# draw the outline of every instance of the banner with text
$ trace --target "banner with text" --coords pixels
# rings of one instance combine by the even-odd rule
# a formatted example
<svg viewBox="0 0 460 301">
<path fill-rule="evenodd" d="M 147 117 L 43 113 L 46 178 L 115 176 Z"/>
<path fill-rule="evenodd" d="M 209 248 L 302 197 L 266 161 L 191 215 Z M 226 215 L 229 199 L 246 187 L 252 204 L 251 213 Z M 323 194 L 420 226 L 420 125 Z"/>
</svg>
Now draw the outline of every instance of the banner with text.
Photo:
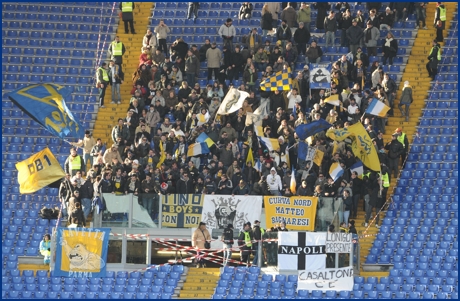
<svg viewBox="0 0 460 301">
<path fill-rule="evenodd" d="M 54 269 L 54 276 L 87 278 L 96 277 L 105 277 L 108 247 L 110 232 L 110 228 L 66 228 L 58 227 L 56 239 L 57 243 L 56 254 L 56 259 Z"/>
<path fill-rule="evenodd" d="M 162 227 L 187 228 L 196 228 L 199 224 L 202 218 L 203 202 L 205 196 L 198 194 L 175 194 L 162 197 Z"/>
<path fill-rule="evenodd" d="M 314 231 L 315 225 L 315 221 L 318 198 L 316 197 L 300 197 L 296 196 L 290 197 L 278 197 L 266 196 L 264 199 L 266 218 L 266 227 L 269 228 L 284 221 L 288 230 L 299 231 Z"/>
<path fill-rule="evenodd" d="M 341 268 L 337 268 L 314 270 L 309 270 L 298 271 L 298 275 L 297 290 L 311 290 L 330 291 L 328 290 L 337 291 L 352 291 L 354 282 L 353 267 L 345 267 Z"/>
<path fill-rule="evenodd" d="M 333 233 L 327 232 L 326 241 L 326 253 L 338 253 L 342 254 L 351 252 L 352 244 L 352 234 L 350 233 L 339 233 L 335 232 Z"/>
</svg>

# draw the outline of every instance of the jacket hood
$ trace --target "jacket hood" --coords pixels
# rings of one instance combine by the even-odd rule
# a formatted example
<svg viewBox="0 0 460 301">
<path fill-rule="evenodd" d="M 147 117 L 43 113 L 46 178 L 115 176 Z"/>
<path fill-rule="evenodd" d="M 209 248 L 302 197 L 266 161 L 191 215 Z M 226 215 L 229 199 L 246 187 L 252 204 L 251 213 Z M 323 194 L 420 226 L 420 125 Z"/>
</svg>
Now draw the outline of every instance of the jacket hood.
<svg viewBox="0 0 460 301">
<path fill-rule="evenodd" d="M 273 171 L 275 171 L 275 176 L 277 174 L 276 170 L 273 166 L 270 170 L 270 172 Z"/>
</svg>

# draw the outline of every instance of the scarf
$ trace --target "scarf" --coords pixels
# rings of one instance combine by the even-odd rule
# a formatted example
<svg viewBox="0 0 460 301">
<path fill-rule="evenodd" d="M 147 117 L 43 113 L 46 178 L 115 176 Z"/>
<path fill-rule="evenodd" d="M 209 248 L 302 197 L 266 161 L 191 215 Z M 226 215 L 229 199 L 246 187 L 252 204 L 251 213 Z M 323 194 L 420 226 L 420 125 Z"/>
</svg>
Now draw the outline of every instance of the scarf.
<svg viewBox="0 0 460 301">
<path fill-rule="evenodd" d="M 391 47 L 391 41 L 393 41 L 393 38 L 388 39 L 388 37 L 385 42 L 385 46 L 387 47 Z"/>
<path fill-rule="evenodd" d="M 368 43 L 369 39 L 370 41 L 372 37 L 371 27 L 370 29 L 366 29 L 365 39 L 365 43 Z"/>
</svg>

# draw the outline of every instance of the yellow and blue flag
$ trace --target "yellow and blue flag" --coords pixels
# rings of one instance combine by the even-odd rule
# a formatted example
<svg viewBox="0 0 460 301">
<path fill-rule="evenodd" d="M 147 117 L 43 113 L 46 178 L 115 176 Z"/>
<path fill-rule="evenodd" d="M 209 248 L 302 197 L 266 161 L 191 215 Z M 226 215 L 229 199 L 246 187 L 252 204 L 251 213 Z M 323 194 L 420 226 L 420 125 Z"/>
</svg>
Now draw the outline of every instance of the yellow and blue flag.
<svg viewBox="0 0 460 301">
<path fill-rule="evenodd" d="M 390 109 L 391 108 L 387 106 L 382 102 L 375 98 L 374 97 L 372 101 L 369 105 L 365 112 L 365 113 L 381 117 L 385 117 L 387 113 Z"/>
<path fill-rule="evenodd" d="M 52 153 L 49 148 L 45 148 L 45 149 L 33 155 L 29 158 L 16 164 L 16 168 L 18 171 L 18 182 L 20 186 L 19 190 L 21 194 L 33 193 L 63 178 L 65 175 L 64 171 L 57 160 Z"/>
<path fill-rule="evenodd" d="M 332 163 L 330 168 L 329 173 L 334 182 L 343 175 L 344 171 L 338 162 L 333 162 L 335 163 Z"/>
<path fill-rule="evenodd" d="M 188 157 L 197 156 L 202 154 L 206 154 L 210 152 L 210 151 L 206 143 L 204 142 L 202 143 L 196 143 L 192 144 L 188 147 L 187 156 Z"/>
<path fill-rule="evenodd" d="M 309 137 L 317 133 L 327 129 L 333 126 L 323 119 L 319 119 L 308 124 L 302 124 L 300 125 L 295 129 L 296 133 L 300 140 L 304 140 Z"/>
<path fill-rule="evenodd" d="M 157 165 L 157 168 L 161 168 L 161 166 L 166 159 L 166 153 L 164 149 L 162 141 L 160 139 L 159 144 L 160 152 L 160 156 L 159 161 Z"/>
<path fill-rule="evenodd" d="M 336 106 L 340 106 L 341 102 L 340 104 L 339 95 L 337 94 L 335 94 L 330 96 L 325 99 L 324 98 L 324 103 L 326 103 Z"/>
<path fill-rule="evenodd" d="M 80 138 L 84 136 L 84 130 L 75 116 L 74 116 L 65 103 L 65 99 L 70 96 L 70 92 L 65 87 L 53 84 L 35 84 L 8 93 L 8 97 L 12 101 L 27 114 L 38 123 L 48 130 L 52 134 L 62 139 L 67 137 Z"/>
<path fill-rule="evenodd" d="M 317 166 L 321 166 L 322 161 L 324 156 L 324 152 L 318 149 L 316 149 L 313 157 L 313 161 Z"/>
<path fill-rule="evenodd" d="M 288 91 L 292 89 L 291 69 L 287 68 L 277 72 L 273 75 L 269 77 L 264 81 L 260 83 L 261 90 L 266 91 L 277 91 L 275 90 Z"/>
<path fill-rule="evenodd" d="M 211 146 L 215 144 L 214 142 L 206 133 L 202 133 L 196 138 L 196 142 L 200 143 L 204 143 L 203 142 L 207 144 L 208 148 L 213 147 Z"/>
<path fill-rule="evenodd" d="M 259 137 L 262 144 L 266 146 L 266 148 L 270 151 L 278 150 L 280 148 L 279 144 L 278 139 L 272 138 Z"/>
<path fill-rule="evenodd" d="M 73 277 L 77 278 L 106 277 L 106 267 L 108 247 L 110 232 L 110 228 L 68 228 L 58 227 L 56 237 L 56 259 L 53 274 L 58 277 Z"/>
<path fill-rule="evenodd" d="M 250 166 L 254 167 L 255 165 L 255 161 L 254 161 L 252 148 L 249 148 L 248 153 L 246 159 L 246 165 L 249 162 L 251 162 L 252 165 Z"/>
<path fill-rule="evenodd" d="M 361 178 L 364 172 L 363 163 L 360 161 L 358 161 L 350 167 L 350 172 L 357 172 L 358 177 Z"/>
</svg>

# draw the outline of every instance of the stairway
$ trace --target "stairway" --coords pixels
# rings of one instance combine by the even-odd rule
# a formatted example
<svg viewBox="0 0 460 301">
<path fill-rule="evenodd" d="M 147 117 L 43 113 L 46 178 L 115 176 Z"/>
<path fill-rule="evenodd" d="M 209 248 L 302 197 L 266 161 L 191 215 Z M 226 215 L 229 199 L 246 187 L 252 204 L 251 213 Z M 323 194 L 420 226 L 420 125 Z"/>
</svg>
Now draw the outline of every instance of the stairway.
<svg viewBox="0 0 460 301">
<path fill-rule="evenodd" d="M 189 268 L 186 278 L 179 294 L 178 299 L 211 299 L 217 285 L 220 275 L 220 268 L 203 268 L 199 269 L 195 268 Z"/>
<path fill-rule="evenodd" d="M 406 67 L 403 73 L 396 99 L 394 105 L 394 117 L 389 117 L 384 136 L 384 141 L 387 142 L 391 140 L 391 136 L 398 127 L 402 128 L 406 135 L 410 144 L 412 143 L 416 128 L 423 113 L 422 109 L 425 107 L 425 101 L 431 84 L 431 80 L 426 69 L 427 57 L 432 46 L 431 41 L 436 37 L 436 31 L 432 26 L 436 9 L 435 3 L 429 3 L 427 10 L 427 14 L 426 21 L 428 30 L 419 29 L 416 36 Z M 404 85 L 404 81 L 408 81 L 412 87 L 414 100 L 410 107 L 410 117 L 407 123 L 398 108 L 399 100 Z M 366 233 L 367 237 L 360 239 L 360 243 L 361 251 L 360 256 L 361 264 L 365 263 L 367 257 L 375 239 L 375 235 L 378 234 L 378 229 L 372 224 Z M 449 3 L 445 2 L 447 13 L 446 29 L 443 34 L 446 36 L 454 13 L 456 10 L 456 3 Z M 359 209 L 355 225 L 359 234 L 362 234 L 365 229 L 363 225 L 364 221 L 364 212 Z M 370 277 L 384 277 L 388 276 L 388 272 L 365 272 L 361 270 L 359 276 Z M 397 183 L 397 179 L 392 177 L 387 196 L 390 197 Z M 380 218 L 381 222 L 385 216 L 385 213 L 381 213 Z M 364 202 L 361 200 L 358 208 L 362 208 Z"/>
<path fill-rule="evenodd" d="M 131 91 L 133 86 L 132 79 L 132 75 L 137 69 L 142 46 L 142 41 L 146 31 L 149 26 L 150 22 L 149 18 L 151 14 L 152 2 L 136 2 L 133 12 L 134 16 L 134 27 L 137 34 L 124 34 L 124 22 L 120 19 L 118 26 L 117 34 L 120 38 L 120 41 L 125 45 L 126 51 L 123 57 L 123 62 L 122 69 L 124 73 L 124 81 L 120 88 L 121 100 L 121 105 L 111 104 L 111 91 L 109 86 L 107 89 L 105 99 L 105 108 L 100 108 L 96 118 L 93 137 L 97 138 L 101 138 L 103 143 L 107 143 L 108 148 L 113 142 L 111 136 L 111 130 L 117 123 L 118 118 L 125 118 L 129 105 L 129 101 L 131 97 Z M 107 61 L 110 59 L 108 56 Z"/>
</svg>

